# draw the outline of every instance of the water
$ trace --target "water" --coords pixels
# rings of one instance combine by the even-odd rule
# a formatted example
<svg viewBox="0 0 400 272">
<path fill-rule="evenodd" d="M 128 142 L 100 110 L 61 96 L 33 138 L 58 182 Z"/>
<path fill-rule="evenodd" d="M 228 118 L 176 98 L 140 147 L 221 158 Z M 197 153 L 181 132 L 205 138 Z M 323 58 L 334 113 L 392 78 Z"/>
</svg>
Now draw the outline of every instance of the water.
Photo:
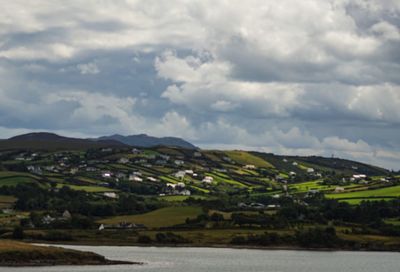
<svg viewBox="0 0 400 272">
<path fill-rule="evenodd" d="M 199 271 L 206 272 L 289 272 L 390 272 L 400 272 L 400 254 L 383 252 L 325 252 L 278 250 L 219 249 L 213 248 L 170 248 L 140 247 L 114 247 L 106 246 L 102 247 L 84 246 L 64 246 L 69 248 L 99 253 L 110 259 L 146 262 L 146 265 L 87 266 L 75 267 L 71 266 L 20 268 L 0 268 L 0 272 L 63 272 L 86 271 L 113 272 L 137 271 L 150 272 L 154 271 L 195 272 Z"/>
</svg>

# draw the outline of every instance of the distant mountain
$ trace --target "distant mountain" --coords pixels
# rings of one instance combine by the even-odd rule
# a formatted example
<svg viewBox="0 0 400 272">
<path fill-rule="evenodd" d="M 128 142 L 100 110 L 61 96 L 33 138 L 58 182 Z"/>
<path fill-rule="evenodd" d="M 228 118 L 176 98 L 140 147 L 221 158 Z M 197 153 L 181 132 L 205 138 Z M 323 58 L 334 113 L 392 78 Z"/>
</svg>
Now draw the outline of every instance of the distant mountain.
<svg viewBox="0 0 400 272">
<path fill-rule="evenodd" d="M 0 150 L 11 149 L 33 149 L 56 150 L 66 150 L 70 149 L 81 150 L 92 148 L 113 147 L 124 147 L 124 144 L 118 141 L 110 140 L 106 140 L 94 141 L 87 139 L 73 138 L 61 136 L 53 133 L 43 132 L 36 133 L 31 133 L 15 136 L 5 140 L 0 140 Z"/>
<path fill-rule="evenodd" d="M 173 147 L 179 147 L 189 149 L 197 149 L 197 147 L 190 143 L 180 138 L 174 137 L 161 137 L 161 138 L 150 136 L 143 134 L 136 135 L 126 136 L 116 134 L 109 136 L 104 136 L 97 139 L 98 140 L 111 140 L 118 141 L 127 145 L 142 147 L 166 146 Z"/>
</svg>

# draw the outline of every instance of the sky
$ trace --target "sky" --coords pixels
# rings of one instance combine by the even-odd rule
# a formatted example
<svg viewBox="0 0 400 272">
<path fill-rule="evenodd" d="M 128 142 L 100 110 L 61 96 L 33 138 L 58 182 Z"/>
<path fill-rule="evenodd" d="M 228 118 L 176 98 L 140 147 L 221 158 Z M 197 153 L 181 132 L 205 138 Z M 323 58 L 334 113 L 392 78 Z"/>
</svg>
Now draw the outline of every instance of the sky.
<svg viewBox="0 0 400 272">
<path fill-rule="evenodd" d="M 256 150 L 288 155 L 317 155 L 347 158 L 398 170 L 400 164 L 400 0 L 246 0 L 171 0 L 115 1 L 111 0 L 51 1 L 0 0 L 0 139 L 31 131 L 47 131 L 75 137 L 90 137 L 117 133 L 127 135 L 144 133 L 156 136 L 174 136 L 181 137 L 203 148 Z"/>
</svg>

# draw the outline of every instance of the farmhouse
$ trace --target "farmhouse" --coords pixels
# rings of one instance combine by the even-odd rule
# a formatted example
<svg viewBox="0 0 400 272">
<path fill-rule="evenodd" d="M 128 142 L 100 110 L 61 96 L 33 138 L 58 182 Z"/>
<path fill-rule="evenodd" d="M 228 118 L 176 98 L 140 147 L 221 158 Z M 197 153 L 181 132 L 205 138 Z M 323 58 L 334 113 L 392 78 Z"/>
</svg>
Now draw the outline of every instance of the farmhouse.
<svg viewBox="0 0 400 272">
<path fill-rule="evenodd" d="M 184 164 L 184 161 L 182 160 L 175 160 L 174 163 L 179 166 Z"/>
<path fill-rule="evenodd" d="M 126 164 L 129 163 L 129 159 L 127 158 L 123 158 L 125 157 L 121 158 L 120 158 L 118 162 L 122 164 Z"/>
<path fill-rule="evenodd" d="M 205 176 L 202 181 L 204 183 L 211 184 L 213 181 L 214 180 L 213 177 L 209 176 Z"/>
<path fill-rule="evenodd" d="M 104 196 L 109 198 L 114 199 L 118 198 L 118 195 L 114 192 L 104 192 L 103 194 Z"/>
<path fill-rule="evenodd" d="M 307 168 L 307 173 L 309 173 L 310 174 L 315 172 L 316 171 L 312 168 Z"/>
<path fill-rule="evenodd" d="M 254 165 L 248 164 L 250 165 L 245 165 L 243 168 L 245 169 L 252 170 L 256 169 L 256 166 Z"/>
<path fill-rule="evenodd" d="M 176 175 L 174 175 L 176 178 L 183 179 L 186 173 L 185 171 L 178 171 L 178 172 L 174 174 Z"/>
<path fill-rule="evenodd" d="M 345 191 L 346 190 L 342 187 L 336 187 L 334 191 L 336 193 L 341 193 Z"/>
<path fill-rule="evenodd" d="M 111 172 L 103 172 L 102 175 L 103 178 L 111 178 L 112 174 Z"/>
</svg>

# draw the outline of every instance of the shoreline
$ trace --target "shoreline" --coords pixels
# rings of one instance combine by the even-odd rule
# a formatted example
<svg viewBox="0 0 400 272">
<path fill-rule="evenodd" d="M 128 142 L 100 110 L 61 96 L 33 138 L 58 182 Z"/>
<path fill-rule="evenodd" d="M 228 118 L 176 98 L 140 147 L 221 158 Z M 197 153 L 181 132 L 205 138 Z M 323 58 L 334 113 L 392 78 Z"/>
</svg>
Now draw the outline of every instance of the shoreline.
<svg viewBox="0 0 400 272">
<path fill-rule="evenodd" d="M 0 240 L 0 267 L 26 267 L 49 266 L 86 266 L 115 265 L 141 265 L 145 263 L 141 262 L 127 261 L 115 260 L 111 260 L 100 254 L 89 251 L 66 248 L 60 245 L 50 244 L 45 246 L 31 243 L 11 240 Z"/>
<path fill-rule="evenodd" d="M 240 245 L 218 244 L 209 245 L 207 244 L 203 245 L 197 244 L 135 244 L 117 243 L 113 244 L 105 243 L 103 244 L 93 243 L 69 242 L 71 241 L 62 243 L 54 242 L 43 243 L 31 242 L 35 245 L 49 246 L 53 245 L 60 246 L 81 246 L 104 247 L 131 247 L 148 248 L 152 247 L 159 248 L 199 248 L 222 249 L 245 249 L 249 250 L 284 251 L 303 251 L 326 252 L 385 252 L 400 253 L 400 250 L 388 250 L 366 249 L 364 248 L 356 250 L 341 248 L 310 248 L 291 246 L 252 246 Z"/>
</svg>

